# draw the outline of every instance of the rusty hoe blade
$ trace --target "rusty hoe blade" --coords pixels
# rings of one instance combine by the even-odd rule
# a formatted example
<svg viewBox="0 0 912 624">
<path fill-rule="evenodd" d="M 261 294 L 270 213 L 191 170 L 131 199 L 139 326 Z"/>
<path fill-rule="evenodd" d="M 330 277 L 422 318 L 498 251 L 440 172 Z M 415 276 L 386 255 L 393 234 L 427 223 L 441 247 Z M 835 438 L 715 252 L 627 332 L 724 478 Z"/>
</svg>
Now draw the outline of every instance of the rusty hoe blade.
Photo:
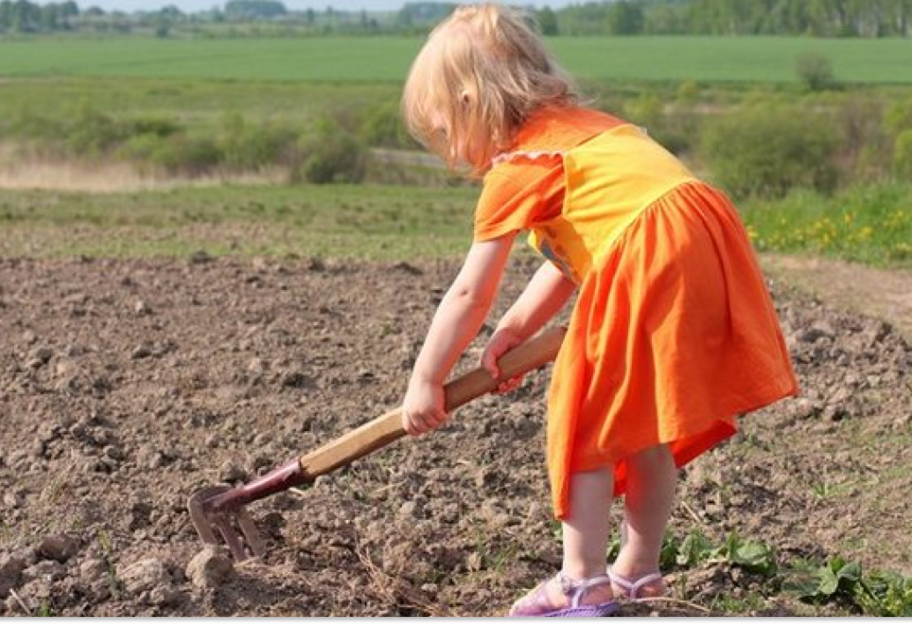
<svg viewBox="0 0 912 624">
<path fill-rule="evenodd" d="M 311 480 L 301 469 L 300 460 L 296 459 L 247 484 L 235 487 L 223 486 L 213 486 L 200 489 L 189 497 L 187 506 L 191 520 L 200 538 L 204 543 L 217 545 L 225 542 L 236 560 L 242 561 L 252 557 L 261 557 L 266 551 L 266 546 L 247 509 L 245 504 Z"/>
</svg>

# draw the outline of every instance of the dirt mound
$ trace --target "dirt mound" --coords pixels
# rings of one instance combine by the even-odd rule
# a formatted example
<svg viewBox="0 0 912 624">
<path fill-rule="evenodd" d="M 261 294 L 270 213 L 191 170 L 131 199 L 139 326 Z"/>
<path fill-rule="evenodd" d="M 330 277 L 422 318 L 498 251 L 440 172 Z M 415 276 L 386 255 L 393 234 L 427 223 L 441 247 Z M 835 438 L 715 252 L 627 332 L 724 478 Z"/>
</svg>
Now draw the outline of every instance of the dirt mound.
<svg viewBox="0 0 912 624">
<path fill-rule="evenodd" d="M 0 615 L 35 614 L 114 616 L 153 615 L 478 615 L 502 613 L 512 600 L 559 565 L 560 547 L 550 513 L 543 461 L 543 416 L 547 374 L 532 374 L 512 397 L 484 397 L 458 412 L 441 433 L 396 444 L 303 490 L 284 493 L 250 506 L 272 548 L 265 562 L 231 567 L 221 553 L 203 551 L 185 512 L 186 497 L 201 485 L 245 480 L 331 439 L 397 404 L 430 317 L 458 266 L 447 262 L 393 265 L 218 259 L 201 254 L 191 260 L 0 260 Z M 886 323 L 834 310 L 776 285 L 776 298 L 805 394 L 751 416 L 736 439 L 699 459 L 684 472 L 672 530 L 679 535 L 694 529 L 719 540 L 732 532 L 773 545 L 783 556 L 810 557 L 841 552 L 867 565 L 912 575 L 908 465 L 912 462 L 912 350 Z M 724 565 L 708 565 L 670 574 L 676 602 L 628 609 L 627 614 L 726 612 L 718 598 L 750 591 L 756 580 Z M 521 260 L 512 265 L 501 307 L 519 292 L 535 267 Z M 779 600 L 756 611 L 784 615 L 796 612 L 796 605 Z M 474 366 L 480 351 L 475 347 L 461 365 Z"/>
</svg>

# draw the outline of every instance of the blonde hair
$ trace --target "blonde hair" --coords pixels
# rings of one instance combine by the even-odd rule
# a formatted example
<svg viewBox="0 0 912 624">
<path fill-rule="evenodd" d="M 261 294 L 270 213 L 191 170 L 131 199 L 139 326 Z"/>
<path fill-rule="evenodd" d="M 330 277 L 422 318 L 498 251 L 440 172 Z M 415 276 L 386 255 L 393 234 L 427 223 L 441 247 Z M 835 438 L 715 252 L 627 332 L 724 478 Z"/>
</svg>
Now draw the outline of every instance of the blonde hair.
<svg viewBox="0 0 912 624">
<path fill-rule="evenodd" d="M 494 4 L 479 4 L 459 7 L 433 30 L 413 63 L 404 89 L 402 111 L 407 128 L 416 139 L 454 168 L 460 163 L 460 147 L 471 150 L 470 155 L 461 154 L 476 176 L 486 171 L 492 157 L 511 146 L 516 132 L 533 111 L 545 105 L 567 105 L 576 103 L 578 97 L 571 79 L 555 62 L 534 30 L 526 13 Z"/>
</svg>

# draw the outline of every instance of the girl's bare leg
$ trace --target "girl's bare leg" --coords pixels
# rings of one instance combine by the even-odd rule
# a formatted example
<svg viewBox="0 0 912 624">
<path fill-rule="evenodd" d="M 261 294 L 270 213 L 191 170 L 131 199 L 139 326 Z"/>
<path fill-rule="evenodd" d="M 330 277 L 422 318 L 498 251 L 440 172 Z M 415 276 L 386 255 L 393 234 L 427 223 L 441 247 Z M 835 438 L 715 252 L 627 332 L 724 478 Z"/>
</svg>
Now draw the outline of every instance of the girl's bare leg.
<svg viewBox="0 0 912 624">
<path fill-rule="evenodd" d="M 562 572 L 571 579 L 578 580 L 605 575 L 606 555 L 610 532 L 610 513 L 613 491 L 613 469 L 605 468 L 593 471 L 576 473 L 571 476 L 569 517 L 563 522 L 563 559 Z M 606 584 L 592 588 L 584 597 L 583 604 L 596 604 L 610 601 L 613 596 L 610 585 Z M 561 592 L 557 582 L 550 582 L 546 590 L 553 605 L 567 604 L 568 600 Z"/>
<path fill-rule="evenodd" d="M 636 579 L 658 571 L 661 546 L 665 530 L 673 507 L 677 476 L 677 471 L 668 445 L 658 445 L 646 449 L 630 457 L 627 466 L 627 492 L 625 498 L 625 539 L 617 559 L 612 565 L 612 572 L 628 579 Z M 646 584 L 639 593 L 640 597 L 656 596 L 664 592 L 664 584 L 658 581 Z"/>
</svg>

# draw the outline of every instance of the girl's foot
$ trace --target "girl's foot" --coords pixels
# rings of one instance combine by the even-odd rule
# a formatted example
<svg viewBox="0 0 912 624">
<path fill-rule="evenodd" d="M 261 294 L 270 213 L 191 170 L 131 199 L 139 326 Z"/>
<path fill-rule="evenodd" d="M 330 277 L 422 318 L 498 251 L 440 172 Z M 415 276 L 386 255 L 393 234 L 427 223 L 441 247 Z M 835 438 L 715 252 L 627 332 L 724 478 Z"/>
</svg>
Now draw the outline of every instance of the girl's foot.
<svg viewBox="0 0 912 624">
<path fill-rule="evenodd" d="M 514 604 L 509 613 L 510 617 L 599 617 L 613 614 L 619 608 L 612 592 L 612 577 L 603 575 L 580 580 L 571 580 L 562 573 L 558 573 L 554 578 L 544 581 L 528 594 Z"/>
<path fill-rule="evenodd" d="M 613 592 L 617 595 L 633 601 L 664 596 L 666 592 L 666 586 L 660 572 L 650 573 L 634 578 L 628 577 L 618 574 L 609 568 L 607 574 L 611 580 Z"/>
</svg>

